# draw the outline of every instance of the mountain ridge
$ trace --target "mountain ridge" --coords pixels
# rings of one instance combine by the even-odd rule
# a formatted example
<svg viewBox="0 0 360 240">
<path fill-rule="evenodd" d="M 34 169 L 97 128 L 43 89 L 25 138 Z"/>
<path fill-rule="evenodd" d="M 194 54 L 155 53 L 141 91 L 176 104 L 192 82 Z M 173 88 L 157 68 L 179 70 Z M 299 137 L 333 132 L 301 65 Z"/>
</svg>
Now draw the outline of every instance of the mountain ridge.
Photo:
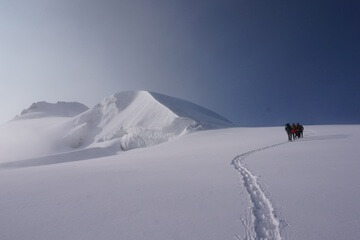
<svg viewBox="0 0 360 240">
<path fill-rule="evenodd" d="M 87 106 L 81 103 L 77 102 L 71 102 L 59 101 L 56 103 L 50 103 L 45 101 L 42 101 L 38 102 L 32 103 L 30 107 L 21 111 L 20 115 L 15 117 L 15 119 L 34 118 L 45 117 L 49 116 L 66 117 L 73 117 L 80 114 L 85 111 L 89 109 Z"/>
<path fill-rule="evenodd" d="M 88 139 L 86 144 L 90 145 L 115 139 L 120 139 L 121 149 L 129 150 L 135 148 L 154 145 L 171 139 L 190 131 L 221 128 L 234 126 L 231 122 L 211 111 L 200 106 L 187 101 L 152 92 L 144 91 L 127 91 L 116 93 L 103 99 L 99 104 L 75 117 L 73 130 L 68 134 L 72 147 L 81 147 L 84 143 L 84 139 Z M 88 142 L 90 138 L 93 142 Z"/>
<path fill-rule="evenodd" d="M 116 93 L 107 97 L 91 108 L 87 107 L 83 104 L 75 102 L 65 102 L 49 103 L 45 101 L 34 103 L 27 109 L 23 110 L 20 116 L 0 126 L 1 133 L 0 142 L 3 147 L 0 151 L 7 158 L 2 161 L 13 161 L 48 156 L 82 150 L 97 148 L 103 148 L 107 154 L 111 153 L 116 154 L 123 151 L 152 146 L 175 139 L 189 133 L 203 130 L 234 127 L 231 122 L 212 111 L 191 102 L 157 93 L 145 91 L 125 91 Z"/>
</svg>

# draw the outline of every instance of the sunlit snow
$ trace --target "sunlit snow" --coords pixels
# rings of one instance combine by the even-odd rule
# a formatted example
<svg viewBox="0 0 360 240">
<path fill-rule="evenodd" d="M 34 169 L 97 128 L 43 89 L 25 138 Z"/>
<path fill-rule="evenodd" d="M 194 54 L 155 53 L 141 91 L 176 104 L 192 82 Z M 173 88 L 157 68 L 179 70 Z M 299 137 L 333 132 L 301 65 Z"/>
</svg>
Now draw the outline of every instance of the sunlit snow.
<svg viewBox="0 0 360 240">
<path fill-rule="evenodd" d="M 43 110 L 41 116 L 26 118 L 26 113 L 19 118 L 0 126 L 1 133 L 0 140 L 0 239 L 35 239 L 39 240 L 58 239 L 131 239 L 135 240 L 202 239 L 358 239 L 360 220 L 360 191 L 358 185 L 360 174 L 359 125 L 305 126 L 304 138 L 289 143 L 283 127 L 255 128 L 234 128 L 229 121 L 210 111 L 185 101 L 147 92 L 127 92 L 110 96 L 97 105 L 74 116 L 59 115 Z"/>
</svg>

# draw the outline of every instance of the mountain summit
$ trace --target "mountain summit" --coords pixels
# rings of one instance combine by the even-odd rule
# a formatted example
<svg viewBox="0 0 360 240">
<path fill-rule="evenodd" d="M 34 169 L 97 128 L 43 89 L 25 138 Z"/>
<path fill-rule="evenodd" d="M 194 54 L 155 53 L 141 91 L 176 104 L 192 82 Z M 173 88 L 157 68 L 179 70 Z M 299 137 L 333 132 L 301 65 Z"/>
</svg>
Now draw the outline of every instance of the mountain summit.
<svg viewBox="0 0 360 240">
<path fill-rule="evenodd" d="M 29 108 L 22 111 L 21 115 L 9 122 L 0 126 L 0 143 L 2 147 L 0 153 L 5 158 L 1 161 L 14 161 L 32 158 L 36 164 L 48 164 L 48 156 L 52 156 L 50 161 L 63 162 L 70 158 L 68 154 L 72 154 L 72 158 L 81 158 L 85 156 L 100 156 L 111 155 L 137 148 L 152 146 L 175 139 L 185 134 L 202 130 L 233 127 L 232 123 L 223 117 L 205 108 L 187 101 L 152 92 L 142 91 L 127 91 L 114 94 L 106 98 L 90 109 L 81 103 L 73 102 L 59 102 L 55 103 L 39 102 L 32 104 Z"/>
<path fill-rule="evenodd" d="M 217 114 L 205 108 L 187 101 L 152 92 L 142 91 L 127 91 L 114 94 L 104 99 L 103 101 L 92 108 L 77 116 L 73 120 L 74 126 L 69 132 L 67 136 L 71 146 L 75 148 L 80 146 L 113 141 L 120 142 L 121 150 L 127 150 L 135 148 L 153 145 L 169 140 L 188 132 L 200 130 L 229 127 L 234 126 L 231 122 Z"/>
<path fill-rule="evenodd" d="M 83 104 L 76 102 L 64 102 L 50 103 L 43 101 L 35 103 L 33 103 L 28 109 L 24 109 L 21 113 L 20 116 L 17 116 L 16 119 L 33 118 L 37 118 L 50 116 L 65 117 L 73 117 L 89 109 L 88 107 Z"/>
</svg>

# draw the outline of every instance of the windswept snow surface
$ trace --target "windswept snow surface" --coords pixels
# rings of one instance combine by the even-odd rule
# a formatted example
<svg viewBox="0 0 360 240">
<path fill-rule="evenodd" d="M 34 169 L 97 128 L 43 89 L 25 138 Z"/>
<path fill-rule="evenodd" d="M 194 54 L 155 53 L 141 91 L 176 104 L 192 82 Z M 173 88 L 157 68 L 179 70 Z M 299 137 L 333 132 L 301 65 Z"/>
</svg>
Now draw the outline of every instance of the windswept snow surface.
<svg viewBox="0 0 360 240">
<path fill-rule="evenodd" d="M 16 119 L 0 126 L 0 162 L 7 162 L 43 156 L 52 155 L 59 152 L 64 152 L 73 150 L 66 142 L 63 137 L 68 128 L 67 122 L 70 118 L 62 117 L 51 117 L 47 117 L 24 119 Z"/>
<path fill-rule="evenodd" d="M 67 163 L 58 164 L 50 155 L 42 161 L 50 161 L 50 165 L 29 164 L 25 167 L 0 165 L 0 239 L 9 240 L 35 239 L 39 240 L 58 239 L 125 239 L 129 240 L 208 239 L 337 239 L 357 240 L 360 234 L 360 189 L 358 185 L 360 178 L 360 125 L 340 126 L 306 126 L 305 138 L 292 142 L 286 142 L 287 137 L 283 127 L 263 128 L 233 128 L 196 132 L 156 146 L 125 151 L 113 156 L 87 160 L 89 152 L 85 152 L 82 160 L 69 154 Z"/>
<path fill-rule="evenodd" d="M 64 135 L 71 126 L 69 122 L 72 118 L 88 110 L 88 107 L 80 103 L 74 102 L 66 102 L 48 103 L 43 101 L 41 102 L 33 103 L 29 108 L 22 111 L 20 115 L 15 117 L 14 119 L 4 124 L 0 125 L 0 163 L 32 158 L 37 157 L 51 155 L 61 152 L 65 152 L 73 150 L 64 138 Z"/>
</svg>

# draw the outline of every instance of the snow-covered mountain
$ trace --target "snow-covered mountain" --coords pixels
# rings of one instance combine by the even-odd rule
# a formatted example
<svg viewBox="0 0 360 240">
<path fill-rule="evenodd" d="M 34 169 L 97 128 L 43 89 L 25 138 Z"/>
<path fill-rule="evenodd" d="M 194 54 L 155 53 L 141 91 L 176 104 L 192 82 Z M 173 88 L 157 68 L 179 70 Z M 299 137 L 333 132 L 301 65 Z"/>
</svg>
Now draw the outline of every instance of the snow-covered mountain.
<svg viewBox="0 0 360 240">
<path fill-rule="evenodd" d="M 314 239 L 359 239 L 360 191 L 357 185 L 360 179 L 359 143 L 360 125 L 339 126 L 305 126 L 304 138 L 289 143 L 283 127 L 259 128 L 226 128 L 233 125 L 224 118 L 206 109 L 186 101 L 154 93 L 141 91 L 114 94 L 90 109 L 78 103 L 36 103 L 19 117 L 0 126 L 0 239 L 54 239 L 105 239 L 152 240 L 185 239 L 190 240 L 207 239 L 245 239 L 249 240 Z M 139 147 L 156 145 L 148 149 Z M 210 131 L 198 130 L 221 128 Z"/>
<path fill-rule="evenodd" d="M 89 109 L 88 107 L 83 104 L 76 102 L 64 102 L 50 103 L 43 101 L 41 102 L 33 103 L 29 108 L 22 111 L 20 115 L 15 118 L 16 119 L 21 119 L 36 118 L 53 116 L 62 117 L 73 117 Z"/>
<path fill-rule="evenodd" d="M 122 150 L 126 150 L 153 145 L 164 142 L 186 133 L 199 130 L 229 127 L 234 126 L 231 122 L 217 114 L 207 109 L 187 101 L 151 92 L 143 91 L 129 91 L 115 94 L 106 98 L 100 103 L 87 111 L 74 118 L 72 122 L 73 126 L 68 133 L 67 137 L 72 147 L 76 148 L 85 145 L 104 146 L 103 142 L 107 144 L 118 144 Z"/>
<path fill-rule="evenodd" d="M 34 103 L 29 108 L 22 111 L 20 116 L 1 126 L 0 144 L 7 147 L 0 149 L 3 157 L 2 162 L 47 156 L 67 152 L 96 148 L 106 149 L 106 154 L 111 154 L 136 148 L 151 146 L 171 140 L 188 133 L 201 130 L 224 128 L 234 126 L 231 122 L 217 114 L 200 106 L 181 99 L 171 97 L 156 93 L 144 91 L 128 91 L 114 94 L 106 98 L 98 104 L 90 109 L 81 103 L 73 102 L 69 103 L 65 102 L 52 103 L 42 102 Z M 18 151 L 19 147 L 23 150 Z"/>
</svg>

